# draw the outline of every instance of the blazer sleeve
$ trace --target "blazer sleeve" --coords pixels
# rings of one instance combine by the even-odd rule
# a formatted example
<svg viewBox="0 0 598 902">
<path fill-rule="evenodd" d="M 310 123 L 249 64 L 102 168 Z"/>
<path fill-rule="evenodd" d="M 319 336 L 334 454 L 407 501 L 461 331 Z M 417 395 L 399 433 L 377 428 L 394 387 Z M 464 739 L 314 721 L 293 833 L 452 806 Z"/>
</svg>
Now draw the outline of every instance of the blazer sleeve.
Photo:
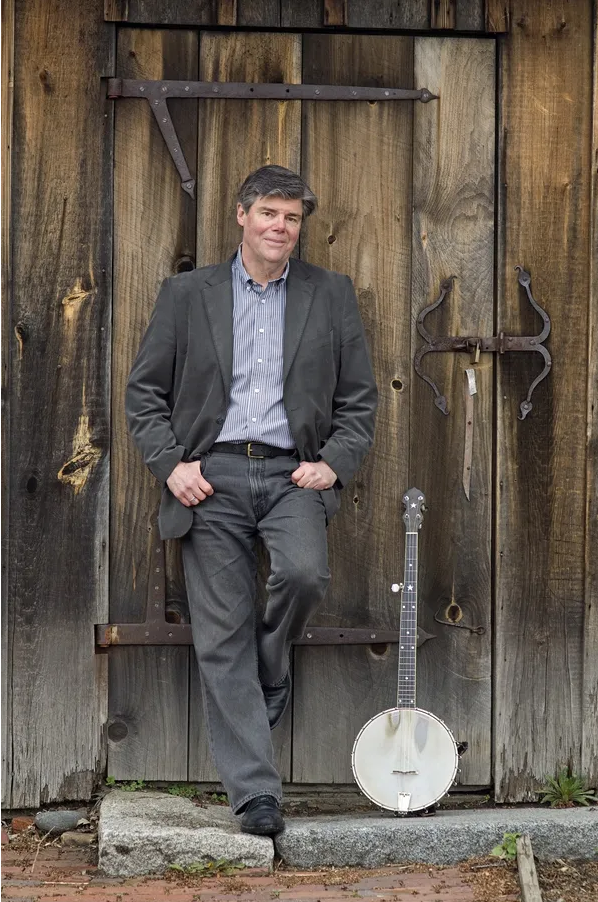
<svg viewBox="0 0 598 902">
<path fill-rule="evenodd" d="M 335 472 L 341 487 L 346 485 L 360 465 L 373 442 L 378 393 L 357 300 L 351 278 L 346 277 L 342 316 L 340 351 L 340 363 L 337 383 L 333 398 L 332 424 L 331 435 L 319 452 L 319 457 L 327 462 Z"/>
<path fill-rule="evenodd" d="M 185 452 L 185 446 L 178 444 L 171 426 L 171 397 L 176 351 L 176 336 L 175 309 L 171 281 L 167 278 L 162 283 L 151 318 L 131 371 L 127 385 L 125 399 L 125 412 L 130 433 L 141 452 L 144 462 L 159 481 L 164 484 Z"/>
</svg>

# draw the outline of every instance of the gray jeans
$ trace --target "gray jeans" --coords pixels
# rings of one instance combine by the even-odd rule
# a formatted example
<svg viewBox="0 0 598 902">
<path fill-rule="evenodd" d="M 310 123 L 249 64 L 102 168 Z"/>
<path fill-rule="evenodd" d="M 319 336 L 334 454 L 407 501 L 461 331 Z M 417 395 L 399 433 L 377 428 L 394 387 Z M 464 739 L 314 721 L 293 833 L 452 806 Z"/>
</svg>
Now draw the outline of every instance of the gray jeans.
<svg viewBox="0 0 598 902">
<path fill-rule="evenodd" d="M 214 494 L 193 508 L 193 526 L 183 540 L 183 559 L 195 650 L 201 679 L 209 740 L 214 761 L 234 812 L 255 796 L 266 793 L 282 799 L 282 784 L 273 760 L 273 748 L 261 685 L 275 686 L 284 680 L 288 670 L 290 642 L 301 637 L 310 617 L 323 598 L 330 579 L 327 556 L 325 505 L 318 490 L 299 488 L 291 480 L 291 473 L 300 465 L 295 457 L 252 459 L 242 455 L 217 452 L 202 456 L 202 473 L 214 489 Z M 267 583 L 267 602 L 261 622 L 256 623 L 255 606 L 256 584 L 256 559 L 254 547 L 257 536 L 261 536 L 270 555 L 271 570 Z"/>
</svg>

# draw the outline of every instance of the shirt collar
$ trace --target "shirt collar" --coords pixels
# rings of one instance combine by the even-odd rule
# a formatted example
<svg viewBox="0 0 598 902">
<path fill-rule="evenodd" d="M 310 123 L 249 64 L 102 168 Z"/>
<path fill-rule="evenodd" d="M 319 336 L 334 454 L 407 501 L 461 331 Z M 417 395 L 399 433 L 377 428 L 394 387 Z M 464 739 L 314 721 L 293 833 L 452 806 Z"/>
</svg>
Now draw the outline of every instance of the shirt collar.
<svg viewBox="0 0 598 902">
<path fill-rule="evenodd" d="M 243 264 L 242 257 L 242 244 L 240 244 L 235 258 L 234 263 L 238 268 L 241 276 L 245 284 L 255 282 L 247 272 Z M 271 282 L 286 281 L 288 276 L 290 263 L 288 261 L 281 276 Z"/>
</svg>

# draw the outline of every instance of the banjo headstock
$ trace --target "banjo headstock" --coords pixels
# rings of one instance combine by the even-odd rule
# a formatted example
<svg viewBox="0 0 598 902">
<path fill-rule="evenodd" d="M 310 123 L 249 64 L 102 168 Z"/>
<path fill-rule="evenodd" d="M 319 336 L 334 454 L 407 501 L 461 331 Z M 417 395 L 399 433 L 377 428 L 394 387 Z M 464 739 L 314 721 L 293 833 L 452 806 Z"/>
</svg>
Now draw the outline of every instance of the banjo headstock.
<svg viewBox="0 0 598 902">
<path fill-rule="evenodd" d="M 403 501 L 405 508 L 403 519 L 408 532 L 417 532 L 421 527 L 423 520 L 423 512 L 425 509 L 425 497 L 419 489 L 413 487 L 403 495 Z"/>
</svg>

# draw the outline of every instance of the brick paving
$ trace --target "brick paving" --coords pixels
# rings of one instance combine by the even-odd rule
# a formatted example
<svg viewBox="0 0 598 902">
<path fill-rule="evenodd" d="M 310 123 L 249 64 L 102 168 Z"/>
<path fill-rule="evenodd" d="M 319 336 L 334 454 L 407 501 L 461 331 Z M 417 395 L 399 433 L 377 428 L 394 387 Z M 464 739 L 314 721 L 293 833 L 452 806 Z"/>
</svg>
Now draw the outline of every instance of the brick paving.
<svg viewBox="0 0 598 902">
<path fill-rule="evenodd" d="M 391 866 L 370 871 L 351 869 L 310 872 L 281 869 L 270 875 L 253 871 L 243 871 L 232 877 L 208 877 L 109 879 L 98 876 L 93 851 L 80 849 L 64 850 L 54 847 L 42 847 L 36 859 L 34 853 L 11 851 L 5 845 L 2 856 L 3 900 L 7 902 L 150 902 L 272 902 L 341 902 L 355 898 L 391 902 L 476 902 L 474 891 L 457 867 Z M 518 896 L 496 896 L 496 902 L 516 901 Z"/>
</svg>

